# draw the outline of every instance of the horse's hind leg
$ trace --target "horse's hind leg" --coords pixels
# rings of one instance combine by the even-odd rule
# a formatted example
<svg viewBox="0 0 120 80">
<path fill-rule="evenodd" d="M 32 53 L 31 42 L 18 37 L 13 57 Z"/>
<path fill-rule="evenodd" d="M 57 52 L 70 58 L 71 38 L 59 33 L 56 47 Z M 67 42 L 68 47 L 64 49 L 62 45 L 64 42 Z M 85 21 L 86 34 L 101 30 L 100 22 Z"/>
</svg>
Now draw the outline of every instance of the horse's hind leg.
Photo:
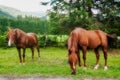
<svg viewBox="0 0 120 80">
<path fill-rule="evenodd" d="M 102 48 L 104 55 L 105 63 L 104 70 L 107 70 L 108 69 L 107 64 L 107 48 Z"/>
<path fill-rule="evenodd" d="M 34 61 L 34 48 L 31 48 L 32 54 L 32 58 Z"/>
<path fill-rule="evenodd" d="M 96 64 L 94 68 L 94 70 L 98 69 L 99 65 L 99 61 L 100 55 L 97 47 L 95 50 L 94 48 L 94 51 L 96 55 Z"/>
<path fill-rule="evenodd" d="M 40 58 L 40 51 L 39 46 L 35 47 L 37 48 L 38 54 L 38 58 Z"/>
</svg>

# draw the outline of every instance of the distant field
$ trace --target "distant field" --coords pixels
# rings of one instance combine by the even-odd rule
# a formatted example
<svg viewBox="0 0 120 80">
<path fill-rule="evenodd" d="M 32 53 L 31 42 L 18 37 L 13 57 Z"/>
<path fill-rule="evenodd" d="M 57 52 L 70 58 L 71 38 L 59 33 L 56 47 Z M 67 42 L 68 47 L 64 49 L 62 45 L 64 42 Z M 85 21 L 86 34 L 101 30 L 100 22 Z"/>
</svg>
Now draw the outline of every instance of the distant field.
<svg viewBox="0 0 120 80">
<path fill-rule="evenodd" d="M 84 78 L 120 78 L 120 50 L 114 50 L 109 52 L 108 55 L 108 61 L 109 69 L 106 71 L 103 70 L 104 62 L 103 55 L 101 51 L 100 62 L 100 66 L 98 70 L 93 70 L 94 64 L 95 66 L 96 59 L 94 53 L 92 51 L 88 51 L 87 54 L 87 70 L 84 70 L 83 67 L 84 66 L 80 67 L 79 68 L 77 64 L 77 72 L 75 76 L 71 75 L 71 73 L 69 65 L 67 61 L 68 58 L 67 53 L 67 49 L 63 48 L 58 48 L 51 47 L 47 48 L 42 48 L 40 49 L 41 53 L 41 57 L 40 60 L 38 60 L 37 51 L 35 51 L 35 58 L 32 62 L 31 53 L 30 49 L 27 49 L 26 54 L 26 64 L 24 65 L 19 65 L 19 61 L 18 54 L 16 48 L 10 48 L 4 49 L 6 48 L 0 48 L 0 75 L 3 76 L 41 76 L 50 77 L 48 76 L 57 77 L 65 77 L 77 79 Z"/>
</svg>

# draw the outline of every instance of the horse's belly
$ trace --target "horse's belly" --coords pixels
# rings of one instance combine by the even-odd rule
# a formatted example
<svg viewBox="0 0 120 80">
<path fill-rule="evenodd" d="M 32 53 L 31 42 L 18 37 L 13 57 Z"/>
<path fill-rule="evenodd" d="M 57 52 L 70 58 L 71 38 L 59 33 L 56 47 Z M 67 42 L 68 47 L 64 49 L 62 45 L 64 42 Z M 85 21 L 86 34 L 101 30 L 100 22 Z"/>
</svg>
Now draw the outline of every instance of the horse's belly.
<svg viewBox="0 0 120 80">
<path fill-rule="evenodd" d="M 88 46 L 90 48 L 97 48 L 100 44 L 100 40 L 95 40 L 90 42 L 89 41 Z"/>
<path fill-rule="evenodd" d="M 35 43 L 31 42 L 32 43 L 28 43 L 27 46 L 28 47 L 35 47 L 37 45 Z"/>
<path fill-rule="evenodd" d="M 91 36 L 88 38 L 88 47 L 91 48 L 97 48 L 101 43 L 100 38 L 95 34 Z"/>
</svg>

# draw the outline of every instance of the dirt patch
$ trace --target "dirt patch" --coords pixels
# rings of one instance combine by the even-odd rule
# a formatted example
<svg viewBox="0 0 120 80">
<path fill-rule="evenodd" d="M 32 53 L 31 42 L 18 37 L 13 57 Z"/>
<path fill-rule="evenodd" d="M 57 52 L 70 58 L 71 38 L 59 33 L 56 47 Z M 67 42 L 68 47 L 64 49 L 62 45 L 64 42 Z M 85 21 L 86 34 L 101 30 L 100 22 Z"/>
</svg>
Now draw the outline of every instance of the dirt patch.
<svg viewBox="0 0 120 80">
<path fill-rule="evenodd" d="M 16 78 L 12 77 L 0 77 L 0 80 L 73 80 L 69 78 L 57 77 L 20 77 L 22 78 L 18 77 L 20 78 L 16 77 L 18 78 L 14 77 Z"/>
<path fill-rule="evenodd" d="M 120 79 L 116 79 L 110 78 L 85 78 L 81 80 L 120 80 Z"/>
<path fill-rule="evenodd" d="M 71 78 L 55 77 L 0 77 L 0 80 L 75 80 Z M 76 79 L 79 80 L 120 80 L 120 79 L 106 78 L 84 78 L 80 79 Z"/>
</svg>

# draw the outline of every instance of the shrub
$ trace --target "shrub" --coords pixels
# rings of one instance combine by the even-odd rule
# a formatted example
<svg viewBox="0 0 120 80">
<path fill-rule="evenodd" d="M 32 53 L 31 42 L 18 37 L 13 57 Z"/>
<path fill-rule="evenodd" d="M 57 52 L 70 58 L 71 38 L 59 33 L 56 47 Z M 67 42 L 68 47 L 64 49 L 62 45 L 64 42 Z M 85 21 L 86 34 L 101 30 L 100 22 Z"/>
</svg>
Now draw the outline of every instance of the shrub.
<svg viewBox="0 0 120 80">
<path fill-rule="evenodd" d="M 64 47 L 67 43 L 68 36 L 66 35 L 38 35 L 39 45 L 40 46 L 44 47 L 49 46 L 60 47 Z"/>
<path fill-rule="evenodd" d="M 67 46 L 67 41 L 69 36 L 67 35 L 42 35 L 38 34 L 37 37 L 38 35 L 38 39 L 39 43 L 38 43 L 40 47 L 50 47 L 48 46 L 53 47 L 63 47 Z M 8 47 L 7 44 L 8 42 L 6 38 L 6 35 L 0 35 L 0 47 Z M 116 41 L 115 39 L 111 44 L 110 42 L 110 47 L 113 48 L 120 48 L 120 37 L 117 37 Z"/>
<path fill-rule="evenodd" d="M 5 35 L 0 35 L 0 47 L 7 47 L 7 39 Z"/>
</svg>

